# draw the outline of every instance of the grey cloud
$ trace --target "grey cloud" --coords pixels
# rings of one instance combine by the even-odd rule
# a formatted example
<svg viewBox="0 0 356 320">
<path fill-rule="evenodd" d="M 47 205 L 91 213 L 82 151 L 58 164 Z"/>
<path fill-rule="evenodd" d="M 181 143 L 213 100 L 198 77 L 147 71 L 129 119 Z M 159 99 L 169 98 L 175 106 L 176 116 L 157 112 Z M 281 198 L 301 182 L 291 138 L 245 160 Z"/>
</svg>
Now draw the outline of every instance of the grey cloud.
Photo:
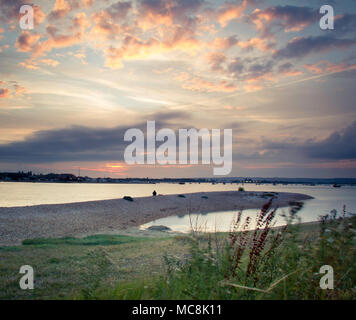
<svg viewBox="0 0 356 320">
<path fill-rule="evenodd" d="M 238 58 L 236 58 L 228 65 L 227 70 L 234 78 L 239 78 L 241 74 L 244 70 L 245 66 L 245 62 L 242 60 Z"/>
<path fill-rule="evenodd" d="M 339 17 L 336 17 L 334 23 L 334 31 L 341 34 L 354 33 L 355 33 L 356 29 L 356 14 L 352 14 L 346 13 L 347 14 L 343 14 Z"/>
<path fill-rule="evenodd" d="M 336 131 L 330 134 L 326 139 L 318 141 L 312 140 L 308 140 L 301 144 L 295 141 L 281 142 L 277 142 L 265 141 L 263 147 L 276 155 L 287 154 L 293 155 L 298 154 L 311 159 L 334 160 L 347 160 L 356 159 L 356 120 L 352 124 L 340 132 Z"/>
<path fill-rule="evenodd" d="M 341 132 L 334 132 L 327 138 L 319 142 L 307 144 L 303 148 L 306 154 L 312 158 L 335 159 L 335 160 L 342 159 L 356 159 L 356 121 L 349 126 Z"/>
<path fill-rule="evenodd" d="M 173 18 L 175 23 L 179 23 L 187 26 L 195 23 L 197 18 L 195 17 L 195 13 L 205 4 L 204 0 L 172 0 L 169 7 L 165 0 L 140 0 L 138 3 L 138 10 L 140 15 L 145 16 L 149 13 L 152 13 L 164 16 L 171 14 Z"/>
<path fill-rule="evenodd" d="M 283 48 L 277 51 L 273 56 L 278 59 L 283 58 L 301 58 L 309 54 L 314 53 L 322 52 L 337 48 L 343 49 L 348 48 L 356 44 L 356 39 L 341 38 L 337 38 L 330 34 L 329 35 L 302 37 L 296 38 L 288 42 L 288 44 Z"/>
<path fill-rule="evenodd" d="M 171 128 L 169 121 L 175 121 L 189 116 L 183 112 L 161 112 L 142 117 L 140 121 L 129 126 L 119 126 L 112 128 L 93 128 L 81 126 L 74 126 L 67 128 L 39 131 L 27 137 L 22 141 L 15 142 L 0 145 L 0 162 L 33 163 L 44 163 L 74 161 L 118 161 L 123 159 L 123 152 L 128 143 L 124 141 L 124 135 L 127 129 L 134 128 L 139 128 L 145 133 L 147 120 L 156 120 L 156 130 L 165 127 Z"/>
<path fill-rule="evenodd" d="M 109 13 L 109 14 L 112 19 L 117 20 L 121 19 L 125 19 L 129 11 L 132 7 L 132 5 L 130 2 L 126 1 L 124 2 L 118 2 L 113 4 L 105 10 Z"/>
<path fill-rule="evenodd" d="M 279 73 L 282 73 L 290 71 L 293 69 L 293 64 L 292 64 L 288 62 L 286 63 L 285 63 L 281 65 L 279 65 L 278 70 Z"/>
<path fill-rule="evenodd" d="M 260 77 L 273 71 L 274 65 L 275 64 L 273 60 L 260 59 L 256 58 L 255 59 L 247 58 L 243 59 L 235 58 L 228 64 L 227 69 L 227 73 L 231 76 L 237 80 L 241 80 L 241 81 Z"/>
<path fill-rule="evenodd" d="M 21 6 L 25 4 L 32 4 L 23 0 L 0 0 L 0 21 L 2 21 L 6 23 L 8 23 L 13 19 L 19 17 L 19 11 Z"/>
<path fill-rule="evenodd" d="M 266 15 L 272 18 L 272 20 L 265 23 L 264 27 L 262 28 L 261 32 L 263 37 L 269 37 L 273 35 L 272 29 L 276 27 L 280 29 L 284 29 L 303 28 L 319 20 L 320 18 L 319 10 L 312 8 L 304 6 L 299 6 L 287 5 L 285 6 L 280 6 L 270 7 L 263 10 L 257 11 L 252 13 L 247 19 L 252 21 L 260 19 L 260 16 Z"/>
<path fill-rule="evenodd" d="M 38 163 L 69 161 L 87 161 L 110 160 L 118 160 L 122 159 L 121 151 L 123 147 L 122 145 L 124 133 L 127 128 L 119 127 L 109 129 L 99 128 L 91 128 L 79 126 L 70 127 L 70 128 L 42 131 L 37 132 L 20 142 L 14 142 L 0 146 L 0 162 L 7 162 Z"/>
</svg>

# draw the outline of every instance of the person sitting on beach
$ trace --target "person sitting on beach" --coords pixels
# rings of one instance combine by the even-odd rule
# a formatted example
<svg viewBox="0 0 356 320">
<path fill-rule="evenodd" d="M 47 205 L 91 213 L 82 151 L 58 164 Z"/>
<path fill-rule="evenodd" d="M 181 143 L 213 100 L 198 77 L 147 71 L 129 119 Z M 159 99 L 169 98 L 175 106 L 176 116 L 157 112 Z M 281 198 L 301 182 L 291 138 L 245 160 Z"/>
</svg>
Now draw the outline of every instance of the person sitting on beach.
<svg viewBox="0 0 356 320">
<path fill-rule="evenodd" d="M 156 197 L 157 193 L 154 189 L 153 194 L 154 197 L 155 195 Z"/>
</svg>

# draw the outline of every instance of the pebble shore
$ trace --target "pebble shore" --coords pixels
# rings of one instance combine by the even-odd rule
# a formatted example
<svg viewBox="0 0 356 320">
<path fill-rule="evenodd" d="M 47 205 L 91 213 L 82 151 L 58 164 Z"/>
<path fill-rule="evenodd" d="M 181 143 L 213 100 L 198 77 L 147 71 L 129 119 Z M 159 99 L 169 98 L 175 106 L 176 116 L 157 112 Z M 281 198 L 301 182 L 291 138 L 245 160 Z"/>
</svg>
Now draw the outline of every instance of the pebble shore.
<svg viewBox="0 0 356 320">
<path fill-rule="evenodd" d="M 173 215 L 183 215 L 191 213 L 199 213 L 260 208 L 267 202 L 271 194 L 264 192 L 249 192 L 225 191 L 223 192 L 205 192 L 180 195 L 163 195 L 135 198 L 131 201 L 119 199 L 83 202 L 62 204 L 41 205 L 21 207 L 0 208 L 0 245 L 17 245 L 26 239 L 48 237 L 81 236 L 99 233 L 111 233 L 116 230 L 125 230 L 131 227 L 139 226 L 154 220 Z M 288 206 L 290 202 L 312 199 L 312 197 L 302 194 L 281 192 L 274 195 L 273 205 L 280 207 Z"/>
</svg>

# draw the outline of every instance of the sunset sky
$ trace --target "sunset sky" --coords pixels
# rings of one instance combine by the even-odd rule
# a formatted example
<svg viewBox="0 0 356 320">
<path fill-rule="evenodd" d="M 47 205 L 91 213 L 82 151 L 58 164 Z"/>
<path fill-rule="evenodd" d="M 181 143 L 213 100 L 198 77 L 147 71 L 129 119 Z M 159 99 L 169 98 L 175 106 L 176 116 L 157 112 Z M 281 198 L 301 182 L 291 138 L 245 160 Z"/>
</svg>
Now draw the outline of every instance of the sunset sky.
<svg viewBox="0 0 356 320">
<path fill-rule="evenodd" d="M 21 0 L 0 0 L 0 171 L 32 170 L 36 172 L 67 172 L 77 174 L 79 166 L 83 175 L 121 177 L 212 177 L 212 166 L 172 166 L 127 165 L 123 160 L 123 151 L 128 144 L 122 139 L 127 128 L 145 128 L 146 120 L 156 120 L 157 126 L 174 129 L 187 128 L 233 128 L 233 168 L 230 176 L 291 177 L 356 177 L 356 0 L 320 1 L 275 1 L 251 0 L 235 1 L 167 0 L 102 1 L 96 0 L 34 0 L 35 24 L 34 30 L 22 31 L 19 26 L 19 7 L 29 2 Z M 319 8 L 325 4 L 332 5 L 335 11 L 334 30 L 321 30 Z"/>
</svg>

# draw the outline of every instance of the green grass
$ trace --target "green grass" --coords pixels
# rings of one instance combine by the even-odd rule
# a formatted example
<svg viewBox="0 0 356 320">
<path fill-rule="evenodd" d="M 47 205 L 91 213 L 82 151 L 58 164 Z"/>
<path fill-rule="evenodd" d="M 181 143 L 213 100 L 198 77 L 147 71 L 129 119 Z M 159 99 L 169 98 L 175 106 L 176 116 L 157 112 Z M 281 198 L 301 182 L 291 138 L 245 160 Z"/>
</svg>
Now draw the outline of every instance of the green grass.
<svg viewBox="0 0 356 320">
<path fill-rule="evenodd" d="M 147 239 L 143 237 L 135 237 L 120 235 L 95 235 L 82 238 L 67 237 L 61 238 L 50 238 L 28 239 L 23 241 L 22 244 L 26 246 L 48 246 L 65 245 L 88 246 L 100 246 L 116 245 L 126 243 L 143 241 Z"/>
<path fill-rule="evenodd" d="M 356 217 L 346 218 L 337 218 L 329 216 L 320 223 L 290 225 L 286 228 L 270 228 L 267 223 L 269 214 L 273 215 L 273 210 L 261 214 L 262 220 L 259 231 L 252 231 L 211 234 L 196 234 L 175 239 L 189 245 L 189 253 L 186 259 L 169 254 L 165 255 L 167 271 L 164 275 L 149 280 L 120 283 L 112 290 L 97 290 L 94 295 L 96 299 L 223 299 L 246 299 L 250 300 L 267 299 L 356 299 Z M 320 288 L 320 280 L 323 275 L 318 272 L 323 265 L 331 265 L 334 270 L 334 290 L 324 290 Z M 296 212 L 291 212 L 292 219 Z"/>
<path fill-rule="evenodd" d="M 356 217 L 344 219 L 328 219 L 322 224 L 311 224 L 291 225 L 287 228 L 269 228 L 265 239 L 263 235 L 266 230 L 264 222 L 257 234 L 253 231 L 209 234 L 196 233 L 167 238 L 150 238 L 113 235 L 98 235 L 81 238 L 26 239 L 21 246 L 0 247 L 0 299 L 356 299 L 355 239 Z M 33 266 L 35 274 L 35 289 L 30 291 L 21 290 L 18 285 L 21 275 L 18 270 L 24 264 Z M 319 286 L 320 277 L 319 268 L 326 264 L 334 267 L 335 290 L 321 290 Z M 241 255 L 237 255 L 239 248 L 243 249 Z M 281 241 L 275 241 L 279 236 Z"/>
<path fill-rule="evenodd" d="M 0 247 L 0 299 L 60 299 L 81 297 L 87 299 L 93 298 L 94 292 L 100 288 L 107 290 L 113 289 L 118 283 L 122 283 L 150 278 L 164 273 L 165 267 L 163 256 L 166 252 L 173 252 L 179 255 L 184 253 L 189 249 L 180 241 L 175 241 L 172 237 L 166 238 L 148 238 L 111 235 L 100 235 L 83 238 L 36 239 L 24 241 L 25 245 L 13 247 Z M 20 290 L 19 281 L 22 275 L 18 273 L 22 265 L 30 265 L 34 268 L 35 290 Z"/>
</svg>

